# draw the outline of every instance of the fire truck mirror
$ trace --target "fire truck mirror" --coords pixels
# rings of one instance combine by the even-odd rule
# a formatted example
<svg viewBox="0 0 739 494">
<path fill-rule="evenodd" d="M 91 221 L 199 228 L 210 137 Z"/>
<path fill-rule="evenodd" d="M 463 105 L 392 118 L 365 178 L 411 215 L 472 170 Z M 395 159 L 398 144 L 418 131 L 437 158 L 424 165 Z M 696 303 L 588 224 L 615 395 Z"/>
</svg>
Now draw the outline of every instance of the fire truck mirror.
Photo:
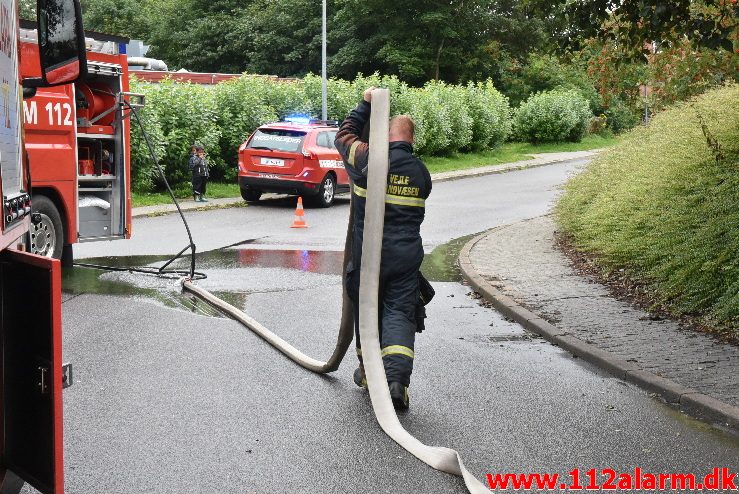
<svg viewBox="0 0 739 494">
<path fill-rule="evenodd" d="M 42 78 L 23 81 L 25 87 L 51 86 L 72 83 L 84 78 L 87 72 L 85 41 L 79 0 L 37 0 L 38 36 Z"/>
</svg>

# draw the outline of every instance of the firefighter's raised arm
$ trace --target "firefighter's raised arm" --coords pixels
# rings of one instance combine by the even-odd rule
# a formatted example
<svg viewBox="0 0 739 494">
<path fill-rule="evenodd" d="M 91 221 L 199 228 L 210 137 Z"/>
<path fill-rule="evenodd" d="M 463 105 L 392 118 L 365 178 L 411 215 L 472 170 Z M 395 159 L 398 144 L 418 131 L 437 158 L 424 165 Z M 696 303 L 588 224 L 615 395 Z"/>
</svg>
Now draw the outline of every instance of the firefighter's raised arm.
<svg viewBox="0 0 739 494">
<path fill-rule="evenodd" d="M 367 171 L 369 147 L 368 143 L 361 140 L 365 127 L 369 121 L 371 109 L 371 93 L 376 88 L 372 87 L 365 90 L 363 99 L 355 109 L 351 111 L 347 117 L 342 123 L 336 136 L 335 145 L 344 160 L 346 170 L 352 179 L 356 179 L 367 175 Z"/>
</svg>

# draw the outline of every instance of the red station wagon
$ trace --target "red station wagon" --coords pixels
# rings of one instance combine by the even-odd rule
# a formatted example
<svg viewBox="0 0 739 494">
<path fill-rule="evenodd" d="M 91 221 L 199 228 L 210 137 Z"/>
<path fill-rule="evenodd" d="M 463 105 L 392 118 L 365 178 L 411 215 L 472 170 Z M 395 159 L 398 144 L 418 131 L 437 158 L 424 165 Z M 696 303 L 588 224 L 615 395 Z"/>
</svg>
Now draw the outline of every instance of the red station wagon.
<svg viewBox="0 0 739 494">
<path fill-rule="evenodd" d="M 336 193 L 348 191 L 350 184 L 342 159 L 334 145 L 334 140 L 338 129 L 336 122 L 331 122 L 296 118 L 281 122 L 264 125 L 258 128 L 239 148 L 239 170 L 238 181 L 242 196 L 246 201 L 254 202 L 259 200 L 263 192 L 285 193 L 304 197 L 309 204 L 321 207 L 329 207 L 333 202 Z"/>
</svg>

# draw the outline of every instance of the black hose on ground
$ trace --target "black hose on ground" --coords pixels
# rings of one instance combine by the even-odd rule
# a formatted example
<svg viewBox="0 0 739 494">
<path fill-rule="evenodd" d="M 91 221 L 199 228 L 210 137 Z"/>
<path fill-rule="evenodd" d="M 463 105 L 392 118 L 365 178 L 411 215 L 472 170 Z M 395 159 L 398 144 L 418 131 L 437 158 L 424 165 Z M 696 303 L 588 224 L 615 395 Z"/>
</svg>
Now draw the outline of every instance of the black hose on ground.
<svg viewBox="0 0 739 494">
<path fill-rule="evenodd" d="M 123 104 L 129 109 L 140 129 L 148 148 L 150 157 L 160 175 L 171 198 L 176 207 L 187 233 L 189 244 L 159 268 L 151 267 L 131 267 L 127 268 L 86 263 L 74 263 L 75 266 L 111 271 L 118 271 L 148 274 L 166 278 L 175 279 L 181 277 L 186 277 L 191 280 L 200 280 L 208 277 L 203 273 L 195 271 L 196 259 L 196 246 L 194 243 L 189 225 L 186 219 L 177 199 L 168 182 L 164 171 L 160 164 L 151 140 L 142 123 L 136 109 L 129 102 L 124 99 Z M 171 270 L 165 269 L 182 256 L 188 250 L 190 250 L 190 267 L 189 271 L 179 270 Z"/>
</svg>

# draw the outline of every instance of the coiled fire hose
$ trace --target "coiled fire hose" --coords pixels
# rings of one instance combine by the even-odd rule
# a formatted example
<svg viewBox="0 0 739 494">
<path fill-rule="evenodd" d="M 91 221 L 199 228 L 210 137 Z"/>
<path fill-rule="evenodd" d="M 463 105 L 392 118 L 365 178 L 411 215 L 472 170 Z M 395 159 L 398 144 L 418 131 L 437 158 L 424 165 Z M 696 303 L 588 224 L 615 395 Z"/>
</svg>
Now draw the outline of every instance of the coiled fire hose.
<svg viewBox="0 0 739 494">
<path fill-rule="evenodd" d="M 372 92 L 372 108 L 370 122 L 370 146 L 365 223 L 360 279 L 360 337 L 365 370 L 371 402 L 378 422 L 387 435 L 416 457 L 433 468 L 462 477 L 470 493 L 476 494 L 490 493 L 488 489 L 465 468 L 459 454 L 453 449 L 425 445 L 406 431 L 400 423 L 391 401 L 382 360 L 378 326 L 378 292 L 388 168 L 389 90 L 377 89 Z M 241 311 L 185 279 L 182 288 L 194 294 L 252 330 L 289 358 L 306 369 L 319 373 L 330 372 L 337 369 L 347 350 L 353 335 L 352 305 L 344 290 L 341 324 L 337 343 L 331 358 L 326 362 L 318 361 L 306 355 Z M 351 254 L 351 218 L 344 253 L 344 269 Z"/>
</svg>

